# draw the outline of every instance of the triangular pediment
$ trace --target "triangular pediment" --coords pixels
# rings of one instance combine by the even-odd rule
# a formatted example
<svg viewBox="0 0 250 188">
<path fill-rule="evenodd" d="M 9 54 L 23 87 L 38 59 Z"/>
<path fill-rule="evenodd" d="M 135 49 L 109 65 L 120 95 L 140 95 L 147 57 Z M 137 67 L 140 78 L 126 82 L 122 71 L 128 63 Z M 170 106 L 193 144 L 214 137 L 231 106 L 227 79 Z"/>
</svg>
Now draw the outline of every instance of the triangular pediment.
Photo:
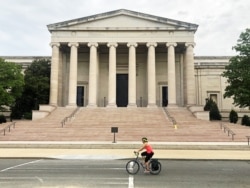
<svg viewBox="0 0 250 188">
<path fill-rule="evenodd" d="M 197 31 L 198 25 L 190 23 L 175 20 L 146 14 L 132 11 L 123 9 L 119 10 L 113 11 L 105 13 L 95 15 L 62 22 L 57 23 L 48 25 L 48 29 L 51 31 L 70 30 L 186 30 Z"/>
</svg>

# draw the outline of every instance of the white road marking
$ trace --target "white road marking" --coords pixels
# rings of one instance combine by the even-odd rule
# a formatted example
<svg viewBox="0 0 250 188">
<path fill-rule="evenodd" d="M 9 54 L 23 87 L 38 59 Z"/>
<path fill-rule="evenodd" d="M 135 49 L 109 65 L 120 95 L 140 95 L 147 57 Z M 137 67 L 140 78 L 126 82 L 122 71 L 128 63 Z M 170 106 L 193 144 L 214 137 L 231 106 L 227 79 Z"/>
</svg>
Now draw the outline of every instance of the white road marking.
<svg viewBox="0 0 250 188">
<path fill-rule="evenodd" d="M 36 180 L 37 178 L 39 182 L 43 184 L 44 183 L 43 179 L 36 176 Z"/>
<path fill-rule="evenodd" d="M 43 160 L 41 159 L 39 160 L 37 160 L 25 163 L 14 166 L 7 168 L 4 169 L 0 171 L 0 172 L 4 172 L 9 170 L 12 169 L 23 166 L 34 163 L 41 161 Z"/>
<path fill-rule="evenodd" d="M 128 188 L 134 188 L 134 176 L 133 175 L 129 175 L 129 181 Z"/>
</svg>

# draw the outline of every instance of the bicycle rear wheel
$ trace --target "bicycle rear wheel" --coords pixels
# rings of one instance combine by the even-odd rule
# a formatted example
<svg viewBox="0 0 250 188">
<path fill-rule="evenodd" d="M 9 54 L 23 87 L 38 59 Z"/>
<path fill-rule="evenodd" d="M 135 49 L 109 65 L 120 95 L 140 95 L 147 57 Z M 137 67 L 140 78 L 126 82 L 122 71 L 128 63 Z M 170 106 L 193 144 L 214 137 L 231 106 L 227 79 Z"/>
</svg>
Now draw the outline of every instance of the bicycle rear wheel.
<svg viewBox="0 0 250 188">
<path fill-rule="evenodd" d="M 126 171 L 130 174 L 134 174 L 138 173 L 138 172 L 140 168 L 140 167 L 139 163 L 135 160 L 130 160 L 126 165 Z"/>
<path fill-rule="evenodd" d="M 150 161 L 149 165 L 150 169 L 150 173 L 153 175 L 158 175 L 161 171 L 161 163 L 157 160 L 155 161 Z"/>
</svg>

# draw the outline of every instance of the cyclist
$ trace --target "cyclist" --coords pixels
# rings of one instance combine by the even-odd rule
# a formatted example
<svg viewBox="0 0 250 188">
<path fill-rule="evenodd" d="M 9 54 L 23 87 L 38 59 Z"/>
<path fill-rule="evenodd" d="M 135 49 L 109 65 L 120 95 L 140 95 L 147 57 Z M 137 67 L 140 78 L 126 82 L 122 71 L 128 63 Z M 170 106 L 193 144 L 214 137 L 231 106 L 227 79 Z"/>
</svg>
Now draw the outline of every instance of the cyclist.
<svg viewBox="0 0 250 188">
<path fill-rule="evenodd" d="M 140 151 L 145 150 L 147 151 L 142 152 L 141 155 L 144 159 L 145 157 L 145 162 L 144 164 L 146 168 L 145 167 L 145 172 L 150 172 L 149 167 L 149 163 L 148 163 L 150 159 L 151 159 L 154 154 L 152 146 L 148 143 L 148 139 L 145 137 L 142 138 L 143 145 L 137 152 L 139 153 Z"/>
</svg>

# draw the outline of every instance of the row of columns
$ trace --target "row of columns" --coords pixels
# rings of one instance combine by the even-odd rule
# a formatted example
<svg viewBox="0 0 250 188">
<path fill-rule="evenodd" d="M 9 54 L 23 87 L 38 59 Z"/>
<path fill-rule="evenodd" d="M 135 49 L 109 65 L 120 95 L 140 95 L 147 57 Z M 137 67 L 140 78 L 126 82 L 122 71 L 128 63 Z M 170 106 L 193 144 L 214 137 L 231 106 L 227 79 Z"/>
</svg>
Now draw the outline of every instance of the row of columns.
<svg viewBox="0 0 250 188">
<path fill-rule="evenodd" d="M 152 42 L 145 44 L 148 48 L 147 68 L 148 72 L 147 79 L 148 77 L 148 107 L 156 107 L 156 82 L 155 59 L 155 49 L 158 43 Z M 89 61 L 90 65 L 89 70 L 89 100 L 88 107 L 97 107 L 97 84 L 98 80 L 97 75 L 97 51 L 98 43 L 88 43 L 88 47 L 90 48 L 90 56 Z M 77 66 L 78 58 L 77 56 L 79 43 L 70 43 L 67 45 L 71 48 L 70 53 L 70 61 L 69 82 L 68 105 L 71 106 L 76 106 L 77 84 Z M 186 56 L 185 54 L 186 70 L 185 74 L 186 76 L 187 104 L 195 104 L 194 72 L 193 51 L 194 43 L 186 43 Z M 176 105 L 176 91 L 175 58 L 175 48 L 178 44 L 173 42 L 171 43 L 167 43 L 166 46 L 168 49 L 168 105 Z M 118 45 L 117 43 L 108 43 L 109 51 L 109 78 L 108 103 L 108 107 L 116 107 L 116 49 Z M 129 49 L 129 80 L 128 107 L 136 107 L 136 51 L 137 43 L 128 43 L 127 45 Z M 60 43 L 51 43 L 52 49 L 51 75 L 50 104 L 57 106 L 58 95 L 59 51 Z"/>
</svg>

